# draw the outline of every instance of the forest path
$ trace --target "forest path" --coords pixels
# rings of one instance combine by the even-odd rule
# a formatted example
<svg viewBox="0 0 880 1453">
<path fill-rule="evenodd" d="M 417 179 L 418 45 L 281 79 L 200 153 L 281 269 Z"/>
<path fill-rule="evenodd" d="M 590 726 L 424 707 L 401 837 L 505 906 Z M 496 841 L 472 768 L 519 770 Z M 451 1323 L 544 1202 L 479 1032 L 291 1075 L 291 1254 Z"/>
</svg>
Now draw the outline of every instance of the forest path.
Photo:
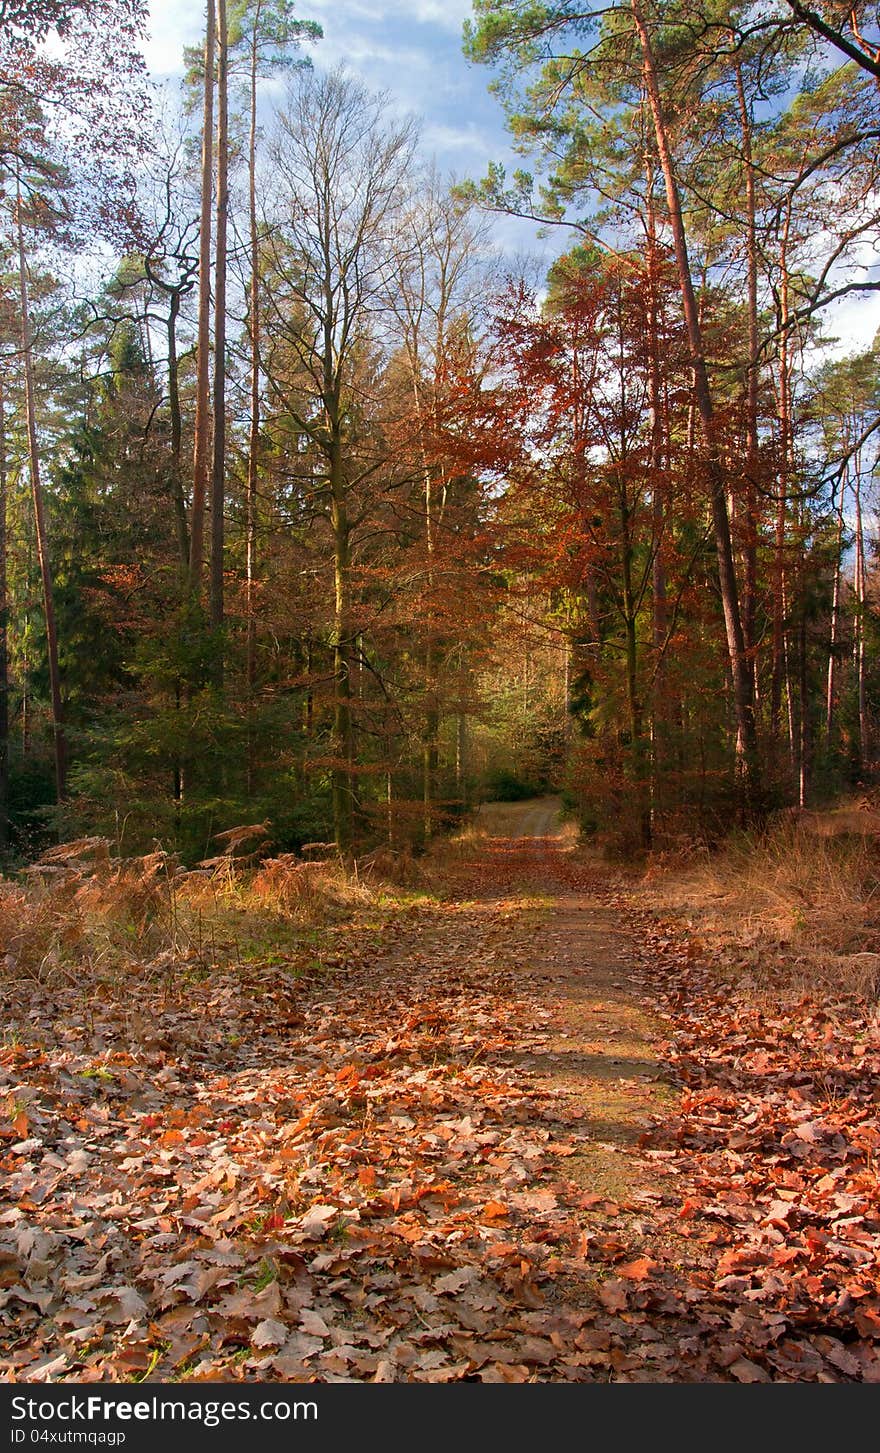
<svg viewBox="0 0 880 1453">
<path fill-rule="evenodd" d="M 855 1024 L 802 1007 L 791 1021 L 758 1001 L 736 1002 L 676 931 L 642 913 L 559 819 L 556 799 L 485 807 L 458 841 L 440 845 L 419 888 L 392 892 L 378 883 L 307 924 L 281 918 L 256 951 L 244 952 L 227 914 L 228 959 L 89 986 L 66 974 L 27 987 L 11 980 L 2 1003 L 12 1028 L 0 1055 L 8 1112 L 0 1184 L 0 1374 L 9 1381 L 116 1381 L 411 1382 L 880 1380 L 875 1153 L 880 1075 Z M 661 1066 L 667 1053 L 684 1088 L 680 1103 Z"/>
<path fill-rule="evenodd" d="M 561 1096 L 582 1124 L 583 1143 L 565 1170 L 591 1192 L 624 1195 L 655 1180 L 657 1168 L 634 1148 L 669 1098 L 657 1054 L 661 1029 L 646 1009 L 637 941 L 616 907 L 609 905 L 603 877 L 592 891 L 584 891 L 584 869 L 570 862 L 576 838 L 561 822 L 562 800 L 549 797 L 515 804 L 486 804 L 476 815 L 473 858 L 464 861 L 458 891 L 467 891 L 468 878 L 490 901 L 494 893 L 525 894 L 516 931 L 518 989 L 533 993 L 548 1014 L 546 1045 L 501 1056 L 506 1067 L 528 1074 L 544 1091 Z"/>
</svg>

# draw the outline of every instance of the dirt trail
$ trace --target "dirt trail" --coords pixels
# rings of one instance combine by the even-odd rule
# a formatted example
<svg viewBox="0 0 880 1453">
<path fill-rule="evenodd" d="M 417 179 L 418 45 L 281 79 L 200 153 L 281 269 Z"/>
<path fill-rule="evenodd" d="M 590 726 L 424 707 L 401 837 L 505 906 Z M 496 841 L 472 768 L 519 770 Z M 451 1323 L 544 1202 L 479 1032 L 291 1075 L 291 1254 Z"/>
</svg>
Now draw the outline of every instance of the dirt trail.
<svg viewBox="0 0 880 1453">
<path fill-rule="evenodd" d="M 518 964 L 519 988 L 533 989 L 550 1012 L 547 1047 L 504 1056 L 503 1062 L 530 1075 L 544 1088 L 563 1095 L 588 1137 L 579 1153 L 565 1168 L 590 1191 L 625 1195 L 656 1178 L 656 1167 L 633 1149 L 669 1096 L 656 1052 L 661 1031 L 645 1009 L 638 955 L 641 947 L 621 921 L 620 911 L 602 901 L 607 893 L 583 892 L 569 863 L 573 840 L 562 828 L 560 800 L 552 797 L 519 804 L 485 806 L 477 817 L 481 857 L 469 865 L 473 873 L 503 882 L 508 890 L 540 894 L 541 908 L 522 908 Z"/>
</svg>

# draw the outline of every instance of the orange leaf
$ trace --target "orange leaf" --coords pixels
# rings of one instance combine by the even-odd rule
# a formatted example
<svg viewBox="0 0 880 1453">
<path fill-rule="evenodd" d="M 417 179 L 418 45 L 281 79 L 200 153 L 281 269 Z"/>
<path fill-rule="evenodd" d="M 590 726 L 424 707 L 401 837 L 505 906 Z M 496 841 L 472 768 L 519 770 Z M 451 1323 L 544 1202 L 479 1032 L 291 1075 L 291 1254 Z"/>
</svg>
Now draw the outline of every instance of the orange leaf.
<svg viewBox="0 0 880 1453">
<path fill-rule="evenodd" d="M 616 1268 L 617 1276 L 638 1282 L 644 1280 L 659 1266 L 657 1262 L 647 1257 L 641 1257 Z"/>
<path fill-rule="evenodd" d="M 484 1222 L 498 1220 L 505 1218 L 509 1215 L 509 1211 L 503 1204 L 497 1201 L 490 1200 L 483 1208 L 479 1215 L 479 1221 Z"/>
</svg>

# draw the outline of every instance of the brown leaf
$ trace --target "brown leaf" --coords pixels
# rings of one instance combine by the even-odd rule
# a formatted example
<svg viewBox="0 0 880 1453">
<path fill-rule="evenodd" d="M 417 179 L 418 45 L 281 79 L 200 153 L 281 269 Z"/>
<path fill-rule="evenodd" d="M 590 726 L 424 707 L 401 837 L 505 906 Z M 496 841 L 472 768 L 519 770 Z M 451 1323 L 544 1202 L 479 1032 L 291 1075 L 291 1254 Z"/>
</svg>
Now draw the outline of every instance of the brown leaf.
<svg viewBox="0 0 880 1453">
<path fill-rule="evenodd" d="M 331 1336 L 331 1329 L 320 1315 L 313 1310 L 306 1308 L 300 1312 L 300 1327 L 303 1332 L 311 1336 L 323 1339 Z"/>
<path fill-rule="evenodd" d="M 771 1381 L 770 1375 L 759 1365 L 744 1357 L 740 1357 L 730 1365 L 729 1372 L 741 1383 L 766 1383 Z"/>
<path fill-rule="evenodd" d="M 377 1364 L 375 1372 L 370 1380 L 375 1383 L 393 1383 L 397 1381 L 397 1369 L 395 1363 L 387 1359 L 381 1359 Z"/>
<path fill-rule="evenodd" d="M 615 1278 L 609 1278 L 602 1282 L 599 1288 L 599 1297 L 601 1302 L 609 1311 L 616 1312 L 626 1309 L 628 1302 L 628 1290 L 625 1283 Z"/>
<path fill-rule="evenodd" d="M 283 1323 L 271 1318 L 267 1318 L 258 1323 L 253 1332 L 251 1340 L 253 1347 L 279 1347 L 284 1344 L 288 1336 L 288 1329 Z"/>
<path fill-rule="evenodd" d="M 325 1204 L 316 1204 L 311 1207 L 296 1223 L 302 1233 L 310 1239 L 322 1239 L 327 1233 L 331 1225 L 339 1219 L 339 1207 Z"/>
<path fill-rule="evenodd" d="M 454 1295 L 476 1278 L 473 1268 L 461 1268 L 436 1278 L 433 1283 L 434 1290 L 440 1294 Z"/>
<path fill-rule="evenodd" d="M 482 1369 L 479 1374 L 480 1380 L 485 1383 L 521 1384 L 529 1381 L 531 1374 L 530 1369 L 523 1364 L 508 1364 L 497 1362 Z"/>
</svg>

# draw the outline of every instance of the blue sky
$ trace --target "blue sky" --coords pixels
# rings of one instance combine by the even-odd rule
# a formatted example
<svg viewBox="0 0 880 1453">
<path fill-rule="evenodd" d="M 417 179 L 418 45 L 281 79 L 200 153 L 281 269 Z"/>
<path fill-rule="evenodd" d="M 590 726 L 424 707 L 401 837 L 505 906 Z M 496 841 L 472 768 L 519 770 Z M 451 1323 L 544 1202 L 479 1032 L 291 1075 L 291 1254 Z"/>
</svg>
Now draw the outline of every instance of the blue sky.
<svg viewBox="0 0 880 1453">
<path fill-rule="evenodd" d="M 324 39 L 310 49 L 315 65 L 330 68 L 343 63 L 373 89 L 387 91 L 397 109 L 420 116 L 425 160 L 434 157 L 440 173 L 477 179 L 485 174 L 489 160 L 499 160 L 511 169 L 522 161 L 510 150 L 501 104 L 488 92 L 491 70 L 467 63 L 461 49 L 462 24 L 472 13 L 470 0 L 301 0 L 297 8 L 300 18 L 316 20 L 324 27 Z M 181 75 L 183 45 L 198 43 L 204 32 L 205 9 L 202 0 L 150 0 L 151 36 L 146 48 L 147 63 L 156 80 Z M 880 321 L 880 298 L 865 295 L 851 298 L 827 313 L 826 325 L 840 340 L 832 351 L 838 355 L 869 346 Z M 494 220 L 495 243 L 505 251 L 541 255 L 547 260 L 575 239 L 575 233 L 555 229 L 548 240 L 540 241 L 537 226 L 506 219 Z"/>
<path fill-rule="evenodd" d="M 487 89 L 492 75 L 487 67 L 470 65 L 464 58 L 461 41 L 463 21 L 472 14 L 470 0 L 303 0 L 296 6 L 299 17 L 321 23 L 325 38 L 307 50 L 316 66 L 330 68 L 343 63 L 372 89 L 387 91 L 395 108 L 421 118 L 422 152 L 426 159 L 434 158 L 441 175 L 478 179 L 484 175 L 491 159 L 512 167 L 523 162 L 510 151 L 502 108 Z M 183 46 L 199 43 L 204 31 L 204 5 L 197 0 L 150 0 L 151 34 L 146 50 L 147 63 L 156 80 L 181 75 Z M 498 245 L 506 250 L 553 255 L 575 234 L 559 232 L 546 242 L 539 239 L 537 226 L 497 218 L 495 229 Z"/>
</svg>

